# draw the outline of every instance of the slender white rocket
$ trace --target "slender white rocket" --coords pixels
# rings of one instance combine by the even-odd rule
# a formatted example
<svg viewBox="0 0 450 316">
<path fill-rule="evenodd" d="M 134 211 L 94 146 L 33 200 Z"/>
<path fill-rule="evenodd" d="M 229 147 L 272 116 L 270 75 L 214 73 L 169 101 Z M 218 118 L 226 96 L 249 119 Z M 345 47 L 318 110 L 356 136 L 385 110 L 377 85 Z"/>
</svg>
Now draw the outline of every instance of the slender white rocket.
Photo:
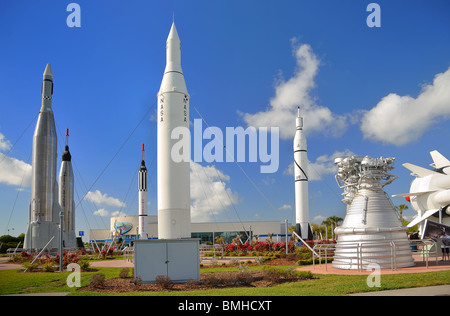
<svg viewBox="0 0 450 316">
<path fill-rule="evenodd" d="M 64 214 L 64 247 L 72 248 L 76 247 L 75 226 L 75 214 L 74 191 L 74 177 L 69 148 L 68 143 L 69 131 L 67 128 L 66 133 L 66 140 L 65 149 L 62 155 L 62 159 L 59 177 L 59 203 Z"/>
<path fill-rule="evenodd" d="M 309 208 L 308 185 L 308 174 L 307 176 L 308 169 L 307 148 L 306 139 L 303 130 L 303 119 L 300 115 L 300 110 L 298 107 L 298 114 L 296 120 L 296 130 L 293 144 L 294 156 L 295 195 L 296 225 L 296 233 L 305 240 L 312 240 L 312 232 L 309 223 Z"/>
<path fill-rule="evenodd" d="M 148 234 L 147 230 L 148 224 L 148 209 L 147 198 L 148 200 L 147 194 L 148 190 L 147 189 L 147 169 L 145 164 L 144 149 L 144 144 L 142 144 L 142 156 L 141 165 L 139 171 L 139 192 L 138 196 L 139 200 L 139 229 L 138 233 L 139 235 L 139 239 L 148 239 Z"/>
<path fill-rule="evenodd" d="M 166 44 L 166 65 L 162 82 L 158 95 L 157 154 L 157 186 L 158 208 L 158 239 L 165 239 L 191 238 L 190 220 L 190 139 L 185 140 L 188 145 L 183 147 L 187 152 L 177 154 L 177 156 L 187 156 L 188 160 L 174 161 L 172 154 L 174 144 L 180 141 L 183 136 L 172 132 L 179 126 L 189 130 L 189 98 L 181 66 L 181 43 L 174 23 L 173 22 Z"/>
</svg>

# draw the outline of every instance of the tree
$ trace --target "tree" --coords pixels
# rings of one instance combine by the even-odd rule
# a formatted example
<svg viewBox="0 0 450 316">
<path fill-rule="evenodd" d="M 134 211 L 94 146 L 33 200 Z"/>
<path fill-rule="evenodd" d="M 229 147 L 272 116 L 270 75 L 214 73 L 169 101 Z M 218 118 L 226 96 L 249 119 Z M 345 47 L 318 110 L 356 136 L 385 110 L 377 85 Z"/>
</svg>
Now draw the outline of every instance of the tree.
<svg viewBox="0 0 450 316">
<path fill-rule="evenodd" d="M 400 220 L 403 221 L 403 211 L 408 209 L 410 207 L 406 206 L 408 205 L 402 204 L 401 205 L 395 206 L 395 209 L 399 212 Z"/>
<path fill-rule="evenodd" d="M 336 216 L 331 216 L 322 222 L 322 225 L 324 225 L 327 227 L 327 231 L 329 232 L 333 239 L 334 239 L 334 233 L 331 227 L 336 227 L 344 220 L 340 217 Z"/>
</svg>

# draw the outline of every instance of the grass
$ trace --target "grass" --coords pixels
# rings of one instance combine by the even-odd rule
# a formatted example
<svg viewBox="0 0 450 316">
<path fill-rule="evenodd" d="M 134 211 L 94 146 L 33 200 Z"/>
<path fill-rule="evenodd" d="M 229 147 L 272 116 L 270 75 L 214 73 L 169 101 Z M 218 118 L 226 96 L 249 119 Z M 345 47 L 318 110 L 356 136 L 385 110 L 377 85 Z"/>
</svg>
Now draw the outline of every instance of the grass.
<svg viewBox="0 0 450 316">
<path fill-rule="evenodd" d="M 336 296 L 362 292 L 439 285 L 450 284 L 450 271 L 433 272 L 408 274 L 381 275 L 381 288 L 369 288 L 366 283 L 367 276 L 362 275 L 316 275 L 317 279 L 298 282 L 286 283 L 271 287 L 263 288 L 239 288 L 239 290 L 232 288 L 202 291 L 196 291 L 128 293 L 121 293 L 116 295 L 181 296 L 299 296 Z M 54 272 L 23 273 L 16 270 L 2 270 L 0 274 L 0 295 L 24 293 L 55 292 L 69 292 L 69 295 L 81 296 L 100 295 L 112 295 L 103 293 L 89 292 L 78 292 L 76 288 L 69 288 L 66 283 L 69 272 L 58 273 Z M 118 277 L 122 268 L 98 268 L 99 272 L 81 272 L 81 285 L 85 286 L 89 284 L 90 275 L 97 273 L 104 273 L 107 279 Z M 203 268 L 200 273 L 210 273 L 228 271 L 237 271 L 237 268 Z M 261 269 L 263 267 L 250 267 L 251 271 Z"/>
</svg>

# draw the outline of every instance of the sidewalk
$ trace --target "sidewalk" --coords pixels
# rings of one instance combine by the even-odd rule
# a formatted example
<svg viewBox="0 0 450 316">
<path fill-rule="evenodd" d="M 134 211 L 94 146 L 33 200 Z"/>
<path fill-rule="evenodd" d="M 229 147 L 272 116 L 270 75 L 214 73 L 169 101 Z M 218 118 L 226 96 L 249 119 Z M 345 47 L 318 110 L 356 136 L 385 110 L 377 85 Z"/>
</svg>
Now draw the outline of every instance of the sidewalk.
<svg viewBox="0 0 450 316">
<path fill-rule="evenodd" d="M 349 294 L 349 296 L 450 296 L 450 285 L 439 285 L 441 286 L 420 287 L 416 288 L 412 288 L 393 290 L 380 291 L 360 293 Z"/>
</svg>

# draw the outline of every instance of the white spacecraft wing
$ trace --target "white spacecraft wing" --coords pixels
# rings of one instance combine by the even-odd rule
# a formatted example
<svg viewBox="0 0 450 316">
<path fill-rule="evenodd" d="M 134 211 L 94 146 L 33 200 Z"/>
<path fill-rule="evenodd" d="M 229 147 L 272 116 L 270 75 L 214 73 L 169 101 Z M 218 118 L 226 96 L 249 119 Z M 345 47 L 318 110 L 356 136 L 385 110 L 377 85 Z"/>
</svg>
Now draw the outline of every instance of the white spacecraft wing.
<svg viewBox="0 0 450 316">
<path fill-rule="evenodd" d="M 430 153 L 434 163 L 431 165 L 437 169 L 450 166 L 450 161 L 441 154 L 436 150 L 435 150 L 431 152 Z"/>
<path fill-rule="evenodd" d="M 434 210 L 429 210 L 425 212 L 423 216 L 418 216 L 412 221 L 406 226 L 408 227 L 412 227 L 419 223 L 423 221 L 434 214 L 440 210 L 438 209 L 432 209 Z"/>
<path fill-rule="evenodd" d="M 408 193 L 392 195 L 392 197 L 405 197 L 414 196 L 418 196 L 429 193 L 436 192 L 434 191 L 422 191 L 424 192 L 420 192 Z"/>
<path fill-rule="evenodd" d="M 438 174 L 437 172 L 421 167 L 408 163 L 404 163 L 403 166 L 413 172 L 411 173 L 414 175 L 415 175 L 420 178 L 430 175 L 433 175 Z"/>
</svg>

